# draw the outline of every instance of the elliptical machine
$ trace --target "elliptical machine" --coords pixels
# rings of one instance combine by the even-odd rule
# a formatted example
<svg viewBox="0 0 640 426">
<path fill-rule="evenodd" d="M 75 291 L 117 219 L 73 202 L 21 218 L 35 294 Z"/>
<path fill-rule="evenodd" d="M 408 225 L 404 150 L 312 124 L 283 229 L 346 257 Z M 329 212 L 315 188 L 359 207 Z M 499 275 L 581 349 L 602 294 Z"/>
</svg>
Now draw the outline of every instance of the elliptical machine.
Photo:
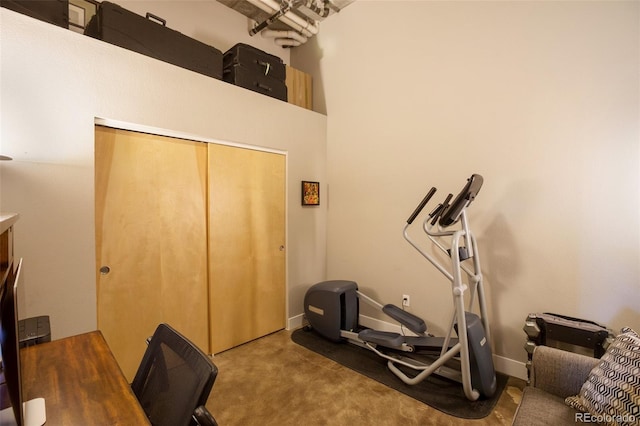
<svg viewBox="0 0 640 426">
<path fill-rule="evenodd" d="M 306 292 L 304 300 L 304 311 L 310 328 L 332 341 L 346 341 L 368 349 L 387 360 L 387 367 L 406 384 L 413 385 L 421 382 L 433 373 L 462 383 L 465 396 L 472 401 L 493 396 L 496 389 L 496 378 L 490 345 L 490 337 L 479 256 L 475 238 L 470 230 L 466 210 L 478 193 L 483 183 L 482 175 L 473 174 L 453 202 L 449 202 L 454 195 L 450 194 L 424 219 L 423 228 L 430 241 L 450 259 L 450 263 L 444 266 L 431 254 L 423 250 L 409 235 L 408 230 L 436 192 L 436 188 L 431 188 L 407 220 L 403 233 L 405 239 L 427 260 L 451 282 L 454 311 L 447 334 L 442 337 L 429 336 L 424 320 L 392 304 L 383 305 L 359 291 L 356 282 L 343 280 L 324 281 L 314 285 Z M 411 331 L 414 335 L 380 331 L 361 327 L 358 320 L 360 300 L 376 307 Z M 465 311 L 464 294 L 469 293 L 468 311 Z M 479 315 L 471 312 L 477 297 Z M 408 370 L 414 371 L 415 375 L 407 375 Z M 458 229 L 448 229 L 458 223 Z M 468 279 L 463 281 L 463 271 Z"/>
</svg>

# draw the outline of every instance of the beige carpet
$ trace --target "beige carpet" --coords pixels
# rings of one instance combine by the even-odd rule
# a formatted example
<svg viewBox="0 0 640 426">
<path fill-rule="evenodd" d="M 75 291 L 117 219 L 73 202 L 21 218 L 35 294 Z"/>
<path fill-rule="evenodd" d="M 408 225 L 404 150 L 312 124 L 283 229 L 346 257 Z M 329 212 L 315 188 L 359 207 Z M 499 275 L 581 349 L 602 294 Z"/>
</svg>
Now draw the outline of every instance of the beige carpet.
<svg viewBox="0 0 640 426">
<path fill-rule="evenodd" d="M 465 420 L 446 415 L 405 395 L 304 348 L 291 341 L 291 332 L 281 331 L 214 356 L 219 372 L 207 406 L 221 426 L 246 425 L 431 425 L 510 425 L 525 383 L 521 380 L 510 378 L 505 390 L 492 413 L 485 418 L 478 420 Z"/>
</svg>

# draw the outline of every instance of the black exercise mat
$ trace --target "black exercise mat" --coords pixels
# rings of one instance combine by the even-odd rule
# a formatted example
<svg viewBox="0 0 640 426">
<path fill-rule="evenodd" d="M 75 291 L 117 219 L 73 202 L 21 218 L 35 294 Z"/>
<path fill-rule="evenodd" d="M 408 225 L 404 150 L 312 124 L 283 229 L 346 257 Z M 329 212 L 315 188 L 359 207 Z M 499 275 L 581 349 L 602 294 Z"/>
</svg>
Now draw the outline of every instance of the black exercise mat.
<svg viewBox="0 0 640 426">
<path fill-rule="evenodd" d="M 483 418 L 490 414 L 505 387 L 508 376 L 497 373 L 497 390 L 492 398 L 470 401 L 466 398 L 461 384 L 447 379 L 432 375 L 416 385 L 406 385 L 387 368 L 387 361 L 369 350 L 346 342 L 336 343 L 329 340 L 312 331 L 297 329 L 292 334 L 292 340 L 298 344 L 355 371 L 390 387 L 445 413 L 457 417 L 467 419 L 478 419 Z"/>
</svg>

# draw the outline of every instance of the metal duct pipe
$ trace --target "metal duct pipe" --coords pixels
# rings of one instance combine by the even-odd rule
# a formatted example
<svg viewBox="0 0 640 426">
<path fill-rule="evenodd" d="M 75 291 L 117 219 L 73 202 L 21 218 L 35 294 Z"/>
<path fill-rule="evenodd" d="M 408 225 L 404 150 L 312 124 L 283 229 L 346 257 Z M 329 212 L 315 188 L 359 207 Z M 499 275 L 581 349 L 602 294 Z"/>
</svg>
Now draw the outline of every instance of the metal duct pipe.
<svg viewBox="0 0 640 426">
<path fill-rule="evenodd" d="M 331 9 L 327 6 L 326 2 L 323 2 L 323 8 L 321 8 L 314 4 L 308 4 L 305 6 L 322 18 L 326 18 L 329 14 Z"/>
<path fill-rule="evenodd" d="M 285 39 L 297 42 L 296 46 L 304 43 L 309 39 L 301 35 L 295 31 L 281 31 L 269 30 L 265 30 L 261 32 L 262 36 L 266 38 L 272 38 L 276 39 L 276 43 L 279 44 L 277 40 Z"/>
<path fill-rule="evenodd" d="M 305 0 L 307 1 L 298 7 L 299 12 L 313 19 L 318 20 L 322 20 L 329 15 L 331 10 L 329 6 L 330 2 L 328 1 L 322 1 L 319 3 L 323 6 L 321 7 L 313 0 Z"/>
<path fill-rule="evenodd" d="M 274 43 L 284 48 L 291 47 L 295 47 L 300 45 L 303 44 L 293 39 L 277 38 L 275 40 L 274 38 Z"/>
<path fill-rule="evenodd" d="M 301 33 L 306 37 L 310 37 L 315 34 L 304 28 L 289 18 L 290 15 L 295 17 L 307 24 L 303 19 L 292 13 L 289 12 L 279 18 L 280 21 Z M 247 2 L 262 10 L 267 13 L 271 15 L 275 13 L 280 10 L 280 6 L 276 3 L 274 8 L 264 3 L 260 0 L 247 0 Z M 316 28 L 316 34 L 317 32 L 317 26 Z"/>
<path fill-rule="evenodd" d="M 296 14 L 291 12 L 287 12 L 283 17 L 295 23 L 295 26 L 291 25 L 293 28 L 306 35 L 307 32 L 312 33 L 307 36 L 310 37 L 318 33 L 319 29 L 317 25 L 313 24 L 302 18 Z M 276 1 L 272 0 L 257 0 L 271 8 L 274 12 L 280 9 L 280 5 Z M 285 23 L 284 19 L 281 18 L 281 21 Z M 250 0 L 252 4 L 253 4 L 253 0 Z M 297 25 L 300 29 L 296 28 Z"/>
<path fill-rule="evenodd" d="M 288 3 L 284 5 L 274 14 L 261 23 L 256 26 L 249 31 L 250 37 L 262 31 L 274 22 L 280 18 L 287 12 L 291 10 L 292 3 Z"/>
</svg>

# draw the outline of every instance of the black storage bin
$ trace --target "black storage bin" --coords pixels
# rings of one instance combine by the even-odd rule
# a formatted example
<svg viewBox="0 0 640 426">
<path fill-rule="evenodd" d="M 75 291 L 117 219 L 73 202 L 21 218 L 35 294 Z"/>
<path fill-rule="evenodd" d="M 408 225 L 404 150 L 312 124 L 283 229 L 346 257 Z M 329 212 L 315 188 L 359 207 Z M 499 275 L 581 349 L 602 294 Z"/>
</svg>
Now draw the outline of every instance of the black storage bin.
<svg viewBox="0 0 640 426">
<path fill-rule="evenodd" d="M 100 5 L 96 14 L 90 21 L 85 30 L 85 34 L 104 41 L 186 69 L 218 79 L 222 79 L 222 51 L 169 28 L 165 26 L 166 22 L 162 19 L 148 13 L 146 18 L 136 14 L 114 3 L 103 1 Z M 152 19 L 159 21 L 155 23 Z"/>
<path fill-rule="evenodd" d="M 69 25 L 69 4 L 68 0 L 0 0 L 0 6 L 43 21 L 68 29 Z"/>
<path fill-rule="evenodd" d="M 550 313 L 529 314 L 525 322 L 524 330 L 528 337 L 528 341 L 538 345 L 550 346 L 599 358 L 603 355 L 610 340 L 614 337 L 611 331 L 605 327 L 592 321 L 568 316 Z"/>
<path fill-rule="evenodd" d="M 51 341 L 50 321 L 48 316 L 41 316 L 24 319 L 18 322 L 18 327 L 19 347 L 21 348 Z"/>
<path fill-rule="evenodd" d="M 287 87 L 285 83 L 279 80 L 266 75 L 254 72 L 241 65 L 235 65 L 224 69 L 224 81 L 286 102 L 287 100 Z"/>
<path fill-rule="evenodd" d="M 238 43 L 224 53 L 223 64 L 223 69 L 229 69 L 235 65 L 241 65 L 247 68 L 248 71 L 271 77 L 285 83 L 286 75 L 286 67 L 282 60 L 278 57 L 267 53 L 250 45 Z"/>
<path fill-rule="evenodd" d="M 527 316 L 523 329 L 528 337 L 524 347 L 528 354 L 528 359 L 526 366 L 530 375 L 532 362 L 532 358 L 535 347 L 541 345 L 553 347 L 563 350 L 597 358 L 602 357 L 610 343 L 615 337 L 611 330 L 593 321 L 551 313 L 532 313 Z"/>
</svg>

